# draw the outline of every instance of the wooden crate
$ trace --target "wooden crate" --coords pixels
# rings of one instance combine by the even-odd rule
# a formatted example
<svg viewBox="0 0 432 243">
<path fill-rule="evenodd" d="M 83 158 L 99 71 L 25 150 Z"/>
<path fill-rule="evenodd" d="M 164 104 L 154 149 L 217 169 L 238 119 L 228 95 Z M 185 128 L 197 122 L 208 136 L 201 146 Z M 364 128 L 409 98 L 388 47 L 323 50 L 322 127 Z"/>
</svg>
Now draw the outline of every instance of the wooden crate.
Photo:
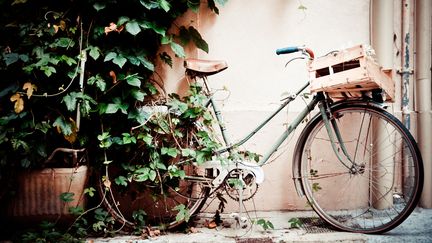
<svg viewBox="0 0 432 243">
<path fill-rule="evenodd" d="M 313 93 L 322 91 L 327 92 L 332 98 L 338 98 L 361 97 L 365 91 L 377 89 L 382 89 L 384 93 L 384 100 L 393 102 L 395 93 L 395 84 L 391 77 L 391 72 L 384 72 L 373 58 L 373 51 L 368 45 L 358 45 L 353 47 L 329 54 L 323 57 L 320 57 L 310 62 L 308 66 L 311 84 L 310 88 Z"/>
</svg>

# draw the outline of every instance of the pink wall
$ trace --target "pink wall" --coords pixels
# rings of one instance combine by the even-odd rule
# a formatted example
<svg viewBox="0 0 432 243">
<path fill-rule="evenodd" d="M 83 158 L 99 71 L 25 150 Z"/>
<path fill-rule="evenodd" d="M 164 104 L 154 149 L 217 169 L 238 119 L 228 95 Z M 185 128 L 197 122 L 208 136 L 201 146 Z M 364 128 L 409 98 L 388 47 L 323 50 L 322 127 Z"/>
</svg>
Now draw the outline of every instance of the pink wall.
<svg viewBox="0 0 432 243">
<path fill-rule="evenodd" d="M 314 50 L 317 56 L 323 55 L 333 50 L 369 42 L 369 0 L 363 0 L 304 0 L 300 1 L 288 0 L 250 0 L 246 1 L 229 0 L 226 5 L 220 8 L 220 16 L 215 15 L 204 8 L 197 14 L 191 13 L 179 21 L 197 27 L 210 47 L 210 53 L 206 53 L 193 48 L 187 49 L 188 57 L 198 57 L 204 59 L 225 59 L 230 67 L 221 73 L 210 78 L 210 85 L 217 89 L 227 88 L 230 92 L 219 92 L 218 96 L 232 140 L 238 140 L 269 114 L 270 111 L 277 107 L 284 93 L 293 92 L 308 80 L 304 61 L 296 61 L 284 69 L 285 63 L 289 60 L 290 56 L 278 56 L 274 53 L 277 48 L 293 45 L 306 45 Z M 286 146 L 282 146 L 278 157 L 269 165 L 265 166 L 266 178 L 254 200 L 256 209 L 250 201 L 247 206 L 249 210 L 272 210 L 303 209 L 307 206 L 305 200 L 297 197 L 291 177 L 291 169 L 292 151 L 301 128 L 299 128 Z M 301 100 L 291 104 L 288 111 L 274 121 L 249 143 L 243 148 L 261 153 L 266 150 L 283 129 L 283 125 L 303 107 L 305 103 Z M 160 73 L 165 82 L 165 87 L 168 92 L 181 92 L 184 88 L 182 60 L 176 59 L 173 69 L 162 67 Z M 236 205 L 231 200 L 229 208 L 237 211 Z M 307 7 L 305 11 L 298 9 L 300 2 Z"/>
</svg>

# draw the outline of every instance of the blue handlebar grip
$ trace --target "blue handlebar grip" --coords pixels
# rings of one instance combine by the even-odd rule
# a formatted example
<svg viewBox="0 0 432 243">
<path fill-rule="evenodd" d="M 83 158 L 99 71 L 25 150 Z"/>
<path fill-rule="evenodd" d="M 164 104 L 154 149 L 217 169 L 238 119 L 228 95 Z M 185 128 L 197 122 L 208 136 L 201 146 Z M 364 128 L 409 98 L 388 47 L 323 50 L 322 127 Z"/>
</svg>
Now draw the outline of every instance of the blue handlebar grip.
<svg viewBox="0 0 432 243">
<path fill-rule="evenodd" d="M 297 47 L 286 47 L 284 48 L 280 48 L 276 50 L 276 54 L 278 55 L 282 54 L 286 54 L 293 53 L 299 51 L 299 48 Z"/>
</svg>

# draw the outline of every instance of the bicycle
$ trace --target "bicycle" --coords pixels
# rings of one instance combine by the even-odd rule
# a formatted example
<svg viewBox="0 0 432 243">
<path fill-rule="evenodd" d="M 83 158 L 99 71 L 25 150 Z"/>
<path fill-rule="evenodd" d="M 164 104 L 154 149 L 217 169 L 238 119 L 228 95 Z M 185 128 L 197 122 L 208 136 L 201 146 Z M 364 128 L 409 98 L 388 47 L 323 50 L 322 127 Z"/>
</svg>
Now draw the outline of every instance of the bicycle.
<svg viewBox="0 0 432 243">
<path fill-rule="evenodd" d="M 242 212 L 241 203 L 255 195 L 258 185 L 264 181 L 264 173 L 262 167 L 296 128 L 317 108 L 318 112 L 307 123 L 300 135 L 295 147 L 292 168 L 294 184 L 299 196 L 305 196 L 313 210 L 325 221 L 338 230 L 362 233 L 381 233 L 391 230 L 404 221 L 415 208 L 419 200 L 423 184 L 423 168 L 421 155 L 414 139 L 410 133 L 398 119 L 385 110 L 385 104 L 374 95 L 336 101 L 329 98 L 327 92 L 317 92 L 298 116 L 290 123 L 271 148 L 257 163 L 233 156 L 233 151 L 251 138 L 291 102 L 300 97 L 310 84 L 306 83 L 298 91 L 282 100 L 282 104 L 269 116 L 251 132 L 238 142 L 232 143 L 224 125 L 222 115 L 207 81 L 208 76 L 219 73 L 228 67 L 226 62 L 194 59 L 187 59 L 184 63 L 187 77 L 194 81 L 203 83 L 202 91 L 206 98 L 206 106 L 214 116 L 222 138 L 223 146 L 212 154 L 224 157 L 224 164 L 218 159 L 210 160 L 200 164 L 193 162 L 183 163 L 184 175 L 173 190 L 164 194 L 165 198 L 164 206 L 169 215 L 162 221 L 166 228 L 175 227 L 200 212 L 207 199 L 223 189 L 234 199 L 239 201 L 239 216 Z M 289 47 L 276 50 L 278 55 L 299 52 L 308 59 L 314 59 L 314 54 L 310 49 L 303 47 Z M 135 225 L 118 212 L 112 202 L 106 202 L 110 212 L 124 224 Z M 189 214 L 178 218 L 179 204 L 185 205 L 182 212 Z M 150 214 L 160 214 L 154 211 L 154 205 L 141 205 L 142 208 L 151 207 Z M 206 129 L 201 125 L 197 125 L 198 129 Z M 240 215 L 236 220 L 242 220 Z"/>
</svg>

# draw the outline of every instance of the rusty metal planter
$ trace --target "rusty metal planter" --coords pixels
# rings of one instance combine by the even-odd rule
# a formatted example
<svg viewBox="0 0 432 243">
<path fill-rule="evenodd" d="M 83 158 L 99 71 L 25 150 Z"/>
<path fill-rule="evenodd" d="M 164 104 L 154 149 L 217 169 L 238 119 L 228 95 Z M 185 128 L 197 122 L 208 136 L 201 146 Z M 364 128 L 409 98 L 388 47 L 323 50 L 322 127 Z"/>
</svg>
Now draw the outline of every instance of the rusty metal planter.
<svg viewBox="0 0 432 243">
<path fill-rule="evenodd" d="M 84 206 L 85 201 L 83 197 L 83 193 L 87 183 L 88 173 L 88 167 L 84 165 L 76 168 L 51 168 L 39 170 L 35 170 L 19 174 L 18 178 L 18 186 L 16 195 L 10 203 L 8 210 L 8 215 L 14 219 L 20 221 L 53 220 L 61 219 L 66 220 L 73 218 L 69 211 L 69 207 Z M 61 200 L 60 195 L 65 192 L 69 192 L 74 194 L 72 202 L 65 202 Z"/>
</svg>

